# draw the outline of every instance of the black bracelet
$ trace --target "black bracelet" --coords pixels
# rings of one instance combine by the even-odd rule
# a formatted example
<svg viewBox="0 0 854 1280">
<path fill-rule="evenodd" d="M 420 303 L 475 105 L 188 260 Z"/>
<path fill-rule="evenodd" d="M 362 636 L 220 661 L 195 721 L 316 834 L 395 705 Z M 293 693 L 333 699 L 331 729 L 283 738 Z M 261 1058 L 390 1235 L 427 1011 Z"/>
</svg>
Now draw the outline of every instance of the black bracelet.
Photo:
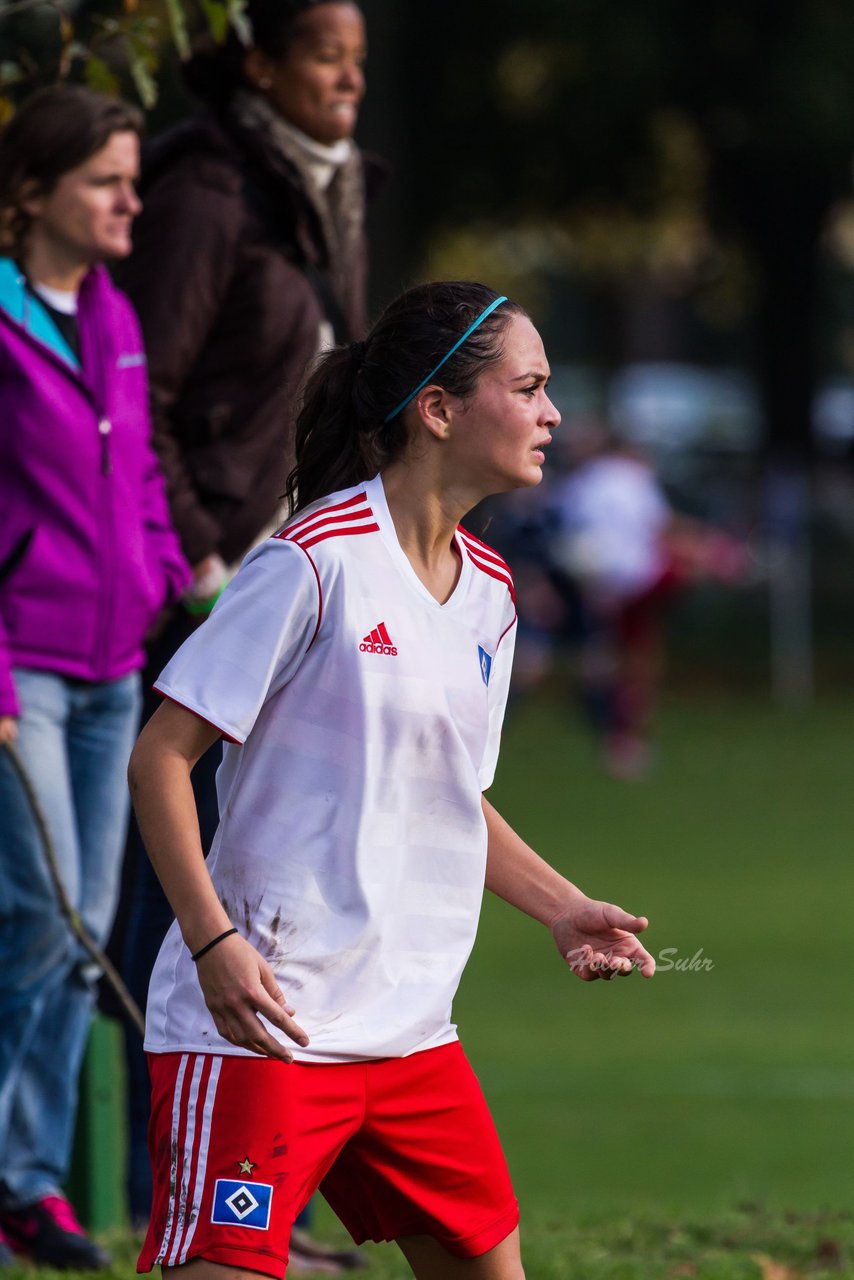
<svg viewBox="0 0 854 1280">
<path fill-rule="evenodd" d="M 216 937 L 191 956 L 192 962 L 196 962 L 220 942 L 234 934 L 238 933 L 237 927 L 232 927 Z"/>
</svg>

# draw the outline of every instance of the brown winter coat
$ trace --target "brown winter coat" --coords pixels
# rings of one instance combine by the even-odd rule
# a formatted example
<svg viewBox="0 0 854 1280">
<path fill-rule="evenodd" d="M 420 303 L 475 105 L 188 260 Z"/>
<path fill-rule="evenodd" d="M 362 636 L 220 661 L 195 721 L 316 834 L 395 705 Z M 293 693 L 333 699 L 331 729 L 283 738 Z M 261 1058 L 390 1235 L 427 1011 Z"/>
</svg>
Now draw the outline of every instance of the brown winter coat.
<svg viewBox="0 0 854 1280">
<path fill-rule="evenodd" d="M 134 252 L 119 272 L 119 281 L 136 306 L 142 324 L 149 361 L 155 443 L 167 480 L 172 515 L 187 557 L 193 565 L 215 551 L 228 563 L 243 554 L 274 513 L 293 462 L 293 404 L 306 367 L 317 351 L 319 324 L 324 315 L 335 322 L 338 338 L 359 337 L 364 327 L 364 289 L 359 290 L 349 316 L 333 315 L 334 303 L 324 295 L 325 251 L 318 222 L 294 172 L 292 182 L 264 171 L 215 119 L 201 115 L 152 145 L 143 172 L 143 211 L 134 229 Z M 365 254 L 354 267 L 364 281 Z"/>
</svg>

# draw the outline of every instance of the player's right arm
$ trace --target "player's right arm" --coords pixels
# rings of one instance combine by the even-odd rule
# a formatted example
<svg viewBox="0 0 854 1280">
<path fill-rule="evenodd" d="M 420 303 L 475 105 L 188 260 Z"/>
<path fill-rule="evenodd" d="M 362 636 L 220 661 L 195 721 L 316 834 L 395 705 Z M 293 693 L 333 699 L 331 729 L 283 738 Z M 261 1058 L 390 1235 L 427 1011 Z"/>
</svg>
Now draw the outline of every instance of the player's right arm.
<svg viewBox="0 0 854 1280">
<path fill-rule="evenodd" d="M 166 700 L 144 727 L 130 760 L 129 777 L 132 799 L 144 843 L 190 952 L 195 953 L 232 926 L 213 885 L 205 863 L 190 775 L 198 759 L 222 735 L 219 730 L 177 703 Z M 263 1055 L 290 1061 L 293 1055 L 265 1029 L 259 1014 L 301 1046 L 309 1043 L 305 1032 L 298 1026 L 269 965 L 245 939 L 233 933 L 200 958 L 197 965 L 199 983 L 219 1034 L 231 1043 Z"/>
</svg>

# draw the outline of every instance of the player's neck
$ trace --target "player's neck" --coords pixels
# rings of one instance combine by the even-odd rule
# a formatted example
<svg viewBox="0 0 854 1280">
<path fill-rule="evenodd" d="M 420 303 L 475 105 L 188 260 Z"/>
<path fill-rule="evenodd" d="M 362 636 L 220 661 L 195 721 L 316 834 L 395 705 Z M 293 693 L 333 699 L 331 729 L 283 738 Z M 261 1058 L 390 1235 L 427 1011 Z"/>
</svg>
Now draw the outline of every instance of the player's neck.
<svg viewBox="0 0 854 1280">
<path fill-rule="evenodd" d="M 399 464 L 382 473 L 383 487 L 399 544 L 409 560 L 414 571 L 431 594 L 442 604 L 453 591 L 459 578 L 460 562 L 454 543 L 454 533 L 464 510 L 460 510 L 458 503 L 424 485 L 413 471 Z"/>
<path fill-rule="evenodd" d="M 78 256 L 67 251 L 47 238 L 34 236 L 25 257 L 24 266 L 28 279 L 35 283 L 64 292 L 77 293 L 84 277 L 89 269 L 89 263 L 80 261 Z"/>
</svg>

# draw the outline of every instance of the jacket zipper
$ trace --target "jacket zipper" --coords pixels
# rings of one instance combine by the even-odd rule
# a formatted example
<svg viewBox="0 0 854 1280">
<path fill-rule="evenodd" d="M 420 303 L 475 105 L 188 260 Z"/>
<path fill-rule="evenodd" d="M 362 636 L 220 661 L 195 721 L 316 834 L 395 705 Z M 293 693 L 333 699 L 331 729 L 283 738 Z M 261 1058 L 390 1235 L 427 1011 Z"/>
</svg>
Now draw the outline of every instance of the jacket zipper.
<svg viewBox="0 0 854 1280">
<path fill-rule="evenodd" d="M 106 679 L 107 661 L 109 653 L 115 583 L 114 492 L 110 477 L 112 471 L 108 445 L 109 433 L 102 434 L 102 447 L 105 451 L 101 456 L 107 460 L 102 464 L 101 480 L 102 490 L 102 518 L 99 525 L 103 531 L 103 540 L 100 549 L 100 558 L 104 569 L 96 638 L 96 657 L 95 670 L 101 680 Z M 103 418 L 102 422 L 109 426 L 108 420 Z"/>
<path fill-rule="evenodd" d="M 106 476 L 112 473 L 112 463 L 110 453 L 110 445 L 109 443 L 112 426 L 108 417 L 101 417 L 98 423 L 98 429 L 101 441 L 101 474 Z"/>
<path fill-rule="evenodd" d="M 102 541 L 99 550 L 101 563 L 104 569 L 96 636 L 95 672 L 102 681 L 106 676 L 116 579 L 115 550 L 115 537 L 114 484 L 110 478 L 113 472 L 111 449 L 112 423 L 94 388 L 90 392 L 99 417 L 97 427 L 100 441 L 101 477 L 101 507 L 99 526 L 102 531 Z M 109 382 L 105 374 L 103 345 L 99 341 L 92 354 L 100 367 L 101 384 L 105 389 Z M 82 326 L 80 330 L 81 365 L 87 339 L 93 339 L 96 335 L 87 329 L 85 337 Z"/>
</svg>

